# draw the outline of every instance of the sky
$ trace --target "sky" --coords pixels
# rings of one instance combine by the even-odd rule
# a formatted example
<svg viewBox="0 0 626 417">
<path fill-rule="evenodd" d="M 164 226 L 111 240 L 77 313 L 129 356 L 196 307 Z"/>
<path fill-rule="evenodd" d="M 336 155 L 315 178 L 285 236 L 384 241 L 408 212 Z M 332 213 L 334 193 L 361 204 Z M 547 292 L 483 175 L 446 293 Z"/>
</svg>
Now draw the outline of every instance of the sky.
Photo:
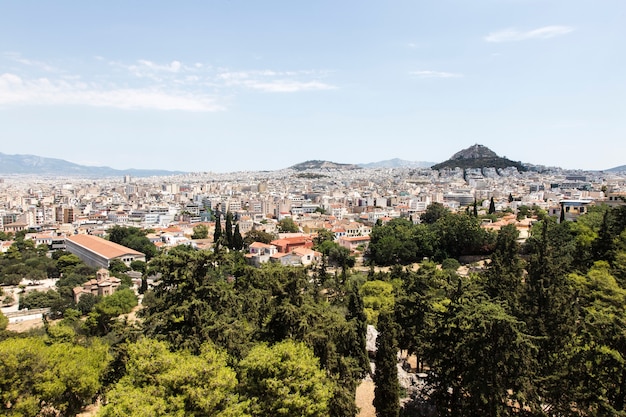
<svg viewBox="0 0 626 417">
<path fill-rule="evenodd" d="M 139 1 L 0 0 L 0 153 L 31 154 L 95 166 L 211 172 L 227 172 L 282 169 L 315 158 L 342 163 L 367 163 L 396 158 L 412 161 L 441 162 L 471 145 L 480 144 L 511 160 L 573 169 L 600 170 L 626 164 L 626 2 L 622 0 L 349 0 L 281 1 L 267 0 Z"/>
</svg>

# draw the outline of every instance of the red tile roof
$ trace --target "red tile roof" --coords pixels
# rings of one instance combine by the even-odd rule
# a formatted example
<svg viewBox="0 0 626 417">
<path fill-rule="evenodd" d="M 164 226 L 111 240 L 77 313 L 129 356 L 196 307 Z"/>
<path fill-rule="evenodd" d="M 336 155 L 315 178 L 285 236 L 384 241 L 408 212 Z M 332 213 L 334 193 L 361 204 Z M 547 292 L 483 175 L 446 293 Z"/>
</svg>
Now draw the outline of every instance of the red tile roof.
<svg viewBox="0 0 626 417">
<path fill-rule="evenodd" d="M 96 236 L 81 234 L 83 235 L 76 235 L 66 238 L 70 241 L 102 256 L 105 258 L 110 259 L 117 258 L 126 255 L 141 255 L 145 256 L 145 254 L 132 249 L 104 239 Z"/>
</svg>

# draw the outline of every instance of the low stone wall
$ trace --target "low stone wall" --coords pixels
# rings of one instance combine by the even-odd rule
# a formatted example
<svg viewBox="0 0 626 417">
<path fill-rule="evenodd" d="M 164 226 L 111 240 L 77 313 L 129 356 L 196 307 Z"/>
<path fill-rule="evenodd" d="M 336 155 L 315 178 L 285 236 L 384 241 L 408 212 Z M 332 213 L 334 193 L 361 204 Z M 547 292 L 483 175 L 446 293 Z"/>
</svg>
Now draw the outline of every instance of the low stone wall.
<svg viewBox="0 0 626 417">
<path fill-rule="evenodd" d="M 39 309 L 25 310 L 21 310 L 14 312 L 10 312 L 4 313 L 8 319 L 10 323 L 17 323 L 23 321 L 38 319 L 42 318 L 44 314 L 49 312 L 49 308 L 41 308 Z"/>
</svg>

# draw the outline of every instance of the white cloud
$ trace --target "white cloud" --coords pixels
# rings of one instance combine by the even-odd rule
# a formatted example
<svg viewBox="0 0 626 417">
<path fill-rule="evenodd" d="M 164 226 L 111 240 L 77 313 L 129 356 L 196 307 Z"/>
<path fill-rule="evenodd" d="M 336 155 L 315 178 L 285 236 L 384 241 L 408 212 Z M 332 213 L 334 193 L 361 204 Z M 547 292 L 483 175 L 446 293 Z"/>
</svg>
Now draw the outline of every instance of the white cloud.
<svg viewBox="0 0 626 417">
<path fill-rule="evenodd" d="M 316 80 L 303 80 L 302 78 L 311 75 L 319 75 L 312 71 L 275 71 L 269 70 L 247 71 L 227 71 L 225 70 L 217 74 L 217 78 L 227 86 L 232 87 L 240 87 L 267 92 L 277 93 L 328 90 L 336 89 L 335 86 Z"/>
<path fill-rule="evenodd" d="M 463 74 L 447 72 L 436 71 L 428 70 L 423 70 L 419 71 L 414 71 L 409 74 L 422 78 L 459 78 L 463 77 Z"/>
<path fill-rule="evenodd" d="M 564 35 L 574 31 L 574 28 L 567 26 L 558 26 L 547 26 L 527 31 L 521 31 L 514 29 L 508 29 L 496 32 L 493 32 L 484 37 L 485 41 L 497 43 L 528 40 L 535 39 L 546 39 Z"/>
<path fill-rule="evenodd" d="M 225 68 L 217 68 L 205 63 L 193 62 L 189 64 L 176 60 L 163 63 L 142 59 L 130 63 L 111 61 L 99 56 L 94 57 L 90 71 L 82 74 L 73 74 L 67 71 L 42 73 L 29 71 L 35 66 L 45 69 L 45 63 L 24 59 L 18 53 L 4 56 L 19 64 L 24 68 L 7 70 L 0 74 L 0 106 L 17 105 L 78 105 L 127 109 L 145 109 L 199 111 L 203 112 L 224 110 L 222 103 L 248 91 L 258 91 L 270 93 L 289 93 L 330 90 L 337 87 L 323 81 L 328 72 L 312 70 L 283 71 L 270 69 L 235 71 Z"/>
<path fill-rule="evenodd" d="M 308 91 L 331 90 L 337 88 L 331 85 L 316 81 L 303 82 L 286 80 L 276 80 L 269 82 L 252 81 L 244 83 L 247 87 L 265 92 L 288 93 Z"/>
<path fill-rule="evenodd" d="M 57 68 L 44 62 L 34 60 L 25 58 L 20 55 L 22 54 L 10 52 L 4 54 L 5 57 L 14 62 L 21 64 L 25 66 L 32 67 L 39 69 L 46 72 L 59 72 L 61 71 Z"/>
<path fill-rule="evenodd" d="M 109 107 L 123 109 L 140 109 L 177 110 L 203 112 L 219 111 L 225 109 L 211 98 L 203 96 L 199 96 L 184 92 L 166 92 L 159 89 L 108 88 L 106 89 L 98 85 L 43 78 L 26 80 L 14 74 L 6 73 L 0 76 L 0 105 L 22 104 L 27 105 L 82 105 L 98 107 Z"/>
</svg>

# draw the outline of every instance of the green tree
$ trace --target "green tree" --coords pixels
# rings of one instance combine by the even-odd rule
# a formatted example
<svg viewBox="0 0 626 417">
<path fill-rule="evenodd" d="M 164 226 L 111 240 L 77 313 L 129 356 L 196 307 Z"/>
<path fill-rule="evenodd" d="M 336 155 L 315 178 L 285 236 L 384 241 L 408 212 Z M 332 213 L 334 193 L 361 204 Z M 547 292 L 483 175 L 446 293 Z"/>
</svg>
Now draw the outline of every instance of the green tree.
<svg viewBox="0 0 626 417">
<path fill-rule="evenodd" d="M 0 408 L 5 416 L 31 416 L 42 415 L 44 404 L 50 413 L 56 411 L 63 415 L 75 415 L 86 405 L 92 403 L 102 386 L 101 379 L 110 360 L 107 347 L 97 340 L 93 341 L 88 348 L 70 343 L 54 343 L 47 345 L 42 338 L 11 338 L 0 342 Z"/>
<path fill-rule="evenodd" d="M 0 311 L 0 332 L 4 331 L 7 327 L 9 322 L 8 318 Z"/>
<path fill-rule="evenodd" d="M 335 234 L 330 230 L 323 228 L 321 228 L 316 230 L 316 236 L 314 239 L 314 243 L 316 250 L 319 250 L 320 244 L 321 246 L 324 242 L 329 241 L 334 242 L 335 238 Z"/>
<path fill-rule="evenodd" d="M 352 336 L 350 340 L 353 345 L 349 348 L 350 356 L 356 359 L 357 365 L 361 370 L 361 373 L 358 375 L 359 379 L 370 372 L 370 365 L 368 355 L 366 348 L 367 328 L 367 315 L 365 314 L 363 301 L 358 291 L 350 291 L 348 297 L 348 313 L 346 317 L 352 326 Z"/>
<path fill-rule="evenodd" d="M 393 286 L 391 283 L 379 280 L 367 281 L 362 285 L 359 291 L 363 301 L 364 311 L 367 317 L 367 322 L 370 324 L 376 325 L 379 315 L 385 312 L 393 311 L 394 305 L 394 299 Z"/>
<path fill-rule="evenodd" d="M 378 336 L 376 342 L 376 368 L 373 378 L 375 385 L 375 396 L 373 402 L 375 408 L 377 417 L 396 417 L 399 415 L 400 407 L 399 401 L 400 389 L 398 378 L 397 365 L 397 358 L 398 350 L 396 338 L 395 326 L 392 313 L 388 311 L 384 311 L 379 317 L 378 324 Z"/>
<path fill-rule="evenodd" d="M 419 269 L 408 274 L 402 281 L 402 289 L 395 303 L 395 314 L 399 330 L 398 337 L 399 347 L 417 356 L 418 367 L 422 368 L 426 351 L 428 347 L 428 341 L 435 325 L 435 315 L 449 303 L 446 291 L 449 284 L 449 277 L 433 262 L 423 262 Z"/>
<path fill-rule="evenodd" d="M 244 246 L 244 242 L 241 234 L 239 224 L 237 223 L 234 230 L 233 235 L 233 249 L 238 251 L 242 250 Z"/>
<path fill-rule="evenodd" d="M 112 259 L 109 263 L 109 268 L 108 268 L 112 275 L 117 276 L 119 275 L 117 274 L 128 272 L 131 268 L 125 264 L 122 260 L 118 259 Z"/>
<path fill-rule="evenodd" d="M 76 305 L 76 307 L 81 314 L 86 315 L 91 312 L 97 303 L 100 302 L 102 297 L 94 294 L 88 293 L 90 294 L 83 294 Z"/>
<path fill-rule="evenodd" d="M 434 233 L 437 237 L 437 247 L 434 255 L 435 259 L 440 260 L 448 258 L 457 258 L 463 255 L 472 255 L 485 254 L 491 251 L 494 241 L 495 235 L 483 229 L 478 218 L 464 214 L 449 214 L 440 218 L 433 226 Z"/>
<path fill-rule="evenodd" d="M 354 267 L 356 260 L 351 254 L 349 249 L 340 245 L 336 242 L 331 240 L 325 240 L 320 244 L 315 246 L 316 250 L 320 251 L 324 256 L 323 261 L 325 261 L 329 264 L 336 267 L 340 267 L 342 272 L 342 281 L 345 282 L 348 268 Z"/>
<path fill-rule="evenodd" d="M 496 209 L 494 199 L 495 198 L 491 197 L 490 202 L 488 213 L 490 214 L 494 214 L 496 211 Z"/>
<path fill-rule="evenodd" d="M 555 407 L 567 407 L 568 398 L 564 396 L 559 380 L 568 372 L 567 356 L 576 333 L 577 321 L 576 309 L 577 303 L 577 295 L 568 276 L 573 267 L 573 255 L 575 251 L 575 242 L 570 229 L 571 221 L 557 224 L 555 219 L 547 217 L 534 226 L 530 238 L 526 241 L 525 248 L 528 259 L 527 273 L 521 304 L 524 320 L 527 324 L 528 333 L 537 338 L 538 354 L 538 391 L 544 402 Z"/>
<path fill-rule="evenodd" d="M 157 254 L 157 247 L 145 236 L 150 231 L 133 227 L 125 227 L 117 225 L 107 230 L 109 240 L 116 243 L 138 251 L 146 255 L 146 260 L 149 260 Z"/>
<path fill-rule="evenodd" d="M 138 301 L 136 296 L 132 290 L 128 289 L 121 289 L 110 295 L 102 298 L 98 303 L 94 305 L 93 310 L 89 313 L 86 321 L 86 325 L 90 330 L 92 334 L 104 335 L 110 332 L 113 319 L 122 314 L 130 313 L 133 308 L 137 305 Z"/>
<path fill-rule="evenodd" d="M 294 221 L 291 217 L 286 217 L 284 218 L 278 222 L 278 231 L 281 233 L 296 233 L 300 231 L 299 227 Z"/>
<path fill-rule="evenodd" d="M 516 314 L 520 314 L 520 299 L 522 291 L 522 283 L 524 275 L 524 264 L 520 256 L 520 248 L 517 240 L 519 233 L 515 226 L 511 224 L 503 227 L 499 230 L 494 251 L 491 256 L 491 260 L 484 275 L 485 277 L 485 287 L 487 294 L 491 297 L 505 302 L 510 312 Z"/>
<path fill-rule="evenodd" d="M 229 249 L 233 249 L 233 216 L 232 214 L 229 210 L 226 215 L 225 224 L 225 237 L 226 245 Z"/>
<path fill-rule="evenodd" d="M 398 218 L 390 221 L 384 225 L 375 225 L 372 229 L 370 236 L 370 244 L 368 250 L 368 257 L 373 260 L 376 264 L 383 265 L 406 264 L 422 260 L 424 255 L 423 248 L 418 246 L 415 236 L 416 227 L 412 223 L 405 219 Z"/>
<path fill-rule="evenodd" d="M 268 233 L 262 230 L 256 229 L 251 229 L 245 236 L 244 241 L 245 247 L 249 247 L 251 243 L 258 242 L 268 244 L 277 238 L 274 234 Z"/>
<path fill-rule="evenodd" d="M 243 395 L 250 399 L 251 414 L 257 416 L 328 416 L 328 405 L 334 390 L 333 384 L 327 377 L 324 371 L 319 368 L 319 361 L 314 355 L 312 350 L 302 343 L 286 340 L 270 347 L 263 344 L 254 347 L 246 357 L 239 363 L 239 371 Z"/>
<path fill-rule="evenodd" d="M 237 386 L 236 373 L 227 366 L 227 356 L 210 345 L 203 345 L 199 355 L 195 356 L 186 351 L 171 352 L 166 343 L 148 339 L 143 339 L 128 346 L 128 358 L 126 362 L 126 373 L 107 395 L 107 404 L 98 415 L 99 417 L 184 416 L 204 416 L 243 417 L 247 415 L 244 411 L 247 404 L 241 401 L 235 392 Z"/>
<path fill-rule="evenodd" d="M 213 238 L 215 246 L 220 244 L 222 235 L 221 218 L 219 211 L 216 213 L 215 228 Z"/>
<path fill-rule="evenodd" d="M 429 224 L 433 224 L 442 217 L 444 217 L 449 211 L 444 205 L 440 203 L 436 202 L 429 204 L 425 212 L 419 216 L 422 223 Z"/>
<path fill-rule="evenodd" d="M 160 283 L 154 289 L 151 304 L 145 306 L 141 313 L 145 315 L 144 326 L 148 335 L 161 337 L 181 349 L 186 348 L 196 353 L 204 342 L 210 340 L 235 355 L 251 343 L 251 333 L 255 326 L 243 315 L 249 309 L 262 314 L 261 301 L 251 300 L 249 304 L 234 291 L 234 282 L 228 282 L 224 277 L 230 273 L 226 266 L 218 265 L 218 254 L 207 251 L 196 251 L 179 248 L 174 248 L 151 261 L 150 273 L 161 273 Z M 237 278 L 237 284 L 244 285 L 246 278 Z M 232 259 L 232 254 L 227 254 L 225 259 Z M 241 306 L 243 302 L 246 308 L 243 312 Z M 253 291 L 250 298 L 257 294 Z"/>
<path fill-rule="evenodd" d="M 56 290 L 51 289 L 47 291 L 31 291 L 20 295 L 19 309 L 54 308 L 59 306 L 63 302 L 59 294 Z"/>
<path fill-rule="evenodd" d="M 61 273 L 66 274 L 73 271 L 76 266 L 82 263 L 81 259 L 77 256 L 73 254 L 67 254 L 69 255 L 64 255 L 58 258 L 57 263 L 57 267 Z"/>
<path fill-rule="evenodd" d="M 130 266 L 131 270 L 143 273 L 145 273 L 147 268 L 147 263 L 143 261 L 138 260 L 135 260 L 131 261 Z"/>
<path fill-rule="evenodd" d="M 560 383 L 567 393 L 565 400 L 560 402 L 562 412 L 569 413 L 577 412 L 588 415 L 624 415 L 626 399 L 626 361 L 624 360 L 626 341 L 626 290 L 620 287 L 610 272 L 610 265 L 605 261 L 597 261 L 586 275 L 573 274 L 571 278 L 579 296 L 580 307 L 578 320 L 580 324 L 572 349 L 568 351 L 566 373 L 561 379 Z"/>
<path fill-rule="evenodd" d="M 200 224 L 193 227 L 193 233 L 191 237 L 193 239 L 207 239 L 208 237 L 209 231 L 207 226 L 203 224 Z"/>
<path fill-rule="evenodd" d="M 438 315 L 427 352 L 428 362 L 435 372 L 432 376 L 433 389 L 432 396 L 440 415 L 448 416 L 475 415 L 495 417 L 513 415 L 517 407 L 537 412 L 538 399 L 534 389 L 535 349 L 531 336 L 524 332 L 524 323 L 507 313 L 501 305 L 486 300 L 479 293 L 463 288 Z"/>
</svg>

